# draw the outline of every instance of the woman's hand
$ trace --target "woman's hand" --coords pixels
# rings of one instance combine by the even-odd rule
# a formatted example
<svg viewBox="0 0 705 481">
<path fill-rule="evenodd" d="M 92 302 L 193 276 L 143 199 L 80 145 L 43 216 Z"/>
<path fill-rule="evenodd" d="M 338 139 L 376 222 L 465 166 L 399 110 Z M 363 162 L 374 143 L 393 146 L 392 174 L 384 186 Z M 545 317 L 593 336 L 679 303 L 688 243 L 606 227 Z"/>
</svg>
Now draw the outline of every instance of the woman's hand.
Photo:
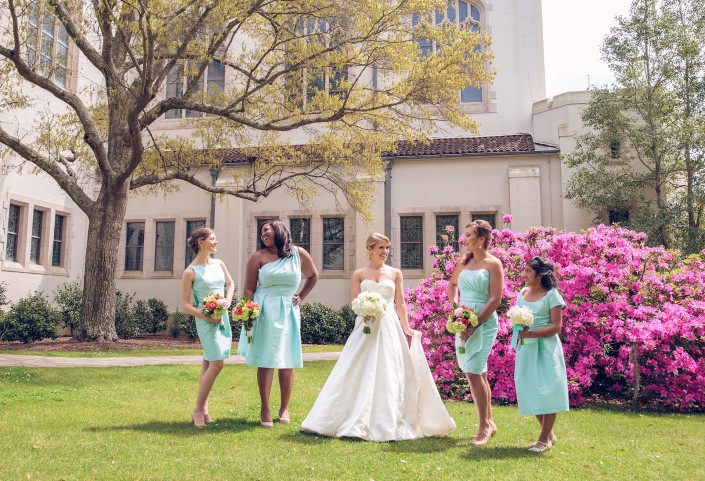
<svg viewBox="0 0 705 481">
<path fill-rule="evenodd" d="M 466 330 L 461 333 L 460 332 L 460 337 L 461 341 L 465 342 L 466 340 L 470 338 L 476 329 L 476 327 L 469 326 Z"/>
<path fill-rule="evenodd" d="M 294 294 L 292 298 L 292 303 L 295 307 L 296 306 L 300 305 L 302 301 L 299 295 L 298 294 Z"/>
<path fill-rule="evenodd" d="M 524 329 L 520 330 L 517 337 L 519 338 L 517 339 L 528 339 L 529 337 L 529 332 L 531 332 L 527 329 Z"/>
<path fill-rule="evenodd" d="M 416 332 L 418 332 L 419 331 L 415 330 L 409 328 L 409 329 L 404 331 L 407 336 L 412 337 L 414 336 Z"/>
</svg>

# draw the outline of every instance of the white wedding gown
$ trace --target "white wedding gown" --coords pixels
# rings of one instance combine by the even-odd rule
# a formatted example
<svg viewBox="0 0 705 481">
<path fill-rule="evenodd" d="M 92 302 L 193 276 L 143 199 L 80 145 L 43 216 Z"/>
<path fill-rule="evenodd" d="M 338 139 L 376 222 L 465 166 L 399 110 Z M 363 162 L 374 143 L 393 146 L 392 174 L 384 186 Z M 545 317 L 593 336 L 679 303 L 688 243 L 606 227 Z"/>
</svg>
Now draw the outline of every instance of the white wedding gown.
<svg viewBox="0 0 705 481">
<path fill-rule="evenodd" d="M 332 437 L 351 437 L 378 442 L 413 439 L 426 436 L 445 436 L 455 429 L 455 423 L 447 412 L 434 383 L 421 343 L 421 333 L 416 333 L 409 348 L 394 307 L 395 282 L 391 280 L 384 280 L 379 283 L 365 278 L 361 283 L 361 290 L 379 292 L 388 302 L 386 311 L 380 320 L 370 323 L 371 334 L 363 333 L 364 322 L 358 317 L 355 326 L 344 347 L 339 359 L 322 389 L 312 409 L 302 424 L 302 430 Z"/>
</svg>

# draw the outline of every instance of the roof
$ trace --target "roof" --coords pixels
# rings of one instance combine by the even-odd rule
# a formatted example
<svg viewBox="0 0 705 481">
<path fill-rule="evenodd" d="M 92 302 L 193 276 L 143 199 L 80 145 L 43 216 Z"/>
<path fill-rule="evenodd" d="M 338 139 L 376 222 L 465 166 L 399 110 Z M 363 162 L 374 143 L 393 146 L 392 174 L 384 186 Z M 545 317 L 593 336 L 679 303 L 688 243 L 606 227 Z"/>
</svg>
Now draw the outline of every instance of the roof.
<svg viewBox="0 0 705 481">
<path fill-rule="evenodd" d="M 432 138 L 428 144 L 420 142 L 412 142 L 405 140 L 398 141 L 396 153 L 383 153 L 383 157 L 391 159 L 400 158 L 493 155 L 520 154 L 537 154 L 556 153 L 560 151 L 557 147 L 547 144 L 535 142 L 530 134 L 523 133 L 505 135 L 487 136 L 455 137 Z M 254 159 L 238 148 L 218 149 L 217 154 L 222 155 L 223 163 L 235 163 L 250 162 Z M 304 145 L 294 145 L 293 149 L 302 149 Z"/>
</svg>

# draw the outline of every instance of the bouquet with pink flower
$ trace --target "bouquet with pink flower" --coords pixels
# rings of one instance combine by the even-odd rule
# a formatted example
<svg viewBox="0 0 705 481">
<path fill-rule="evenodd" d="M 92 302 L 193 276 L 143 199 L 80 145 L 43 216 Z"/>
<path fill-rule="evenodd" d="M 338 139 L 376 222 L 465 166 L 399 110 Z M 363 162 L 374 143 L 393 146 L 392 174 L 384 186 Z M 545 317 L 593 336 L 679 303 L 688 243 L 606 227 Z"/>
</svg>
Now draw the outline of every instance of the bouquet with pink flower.
<svg viewBox="0 0 705 481">
<path fill-rule="evenodd" d="M 229 304 L 228 300 L 224 298 L 224 296 L 218 293 L 210 292 L 205 296 L 200 305 L 200 309 L 203 314 L 212 318 L 220 321 L 220 329 L 224 331 L 225 327 L 222 321 L 223 316 L 226 312 Z"/>
<path fill-rule="evenodd" d="M 449 333 L 454 334 L 461 333 L 466 330 L 469 326 L 476 327 L 479 325 L 476 310 L 463 305 L 458 307 L 454 302 L 453 309 L 449 315 L 446 324 L 446 329 Z M 459 354 L 464 354 L 465 350 L 464 346 L 459 346 Z"/>
<path fill-rule="evenodd" d="M 233 317 L 237 320 L 242 321 L 245 329 L 248 343 L 252 343 L 252 338 L 251 329 L 252 331 L 254 321 L 259 317 L 261 310 L 260 306 L 253 301 L 243 297 L 233 308 Z"/>
</svg>

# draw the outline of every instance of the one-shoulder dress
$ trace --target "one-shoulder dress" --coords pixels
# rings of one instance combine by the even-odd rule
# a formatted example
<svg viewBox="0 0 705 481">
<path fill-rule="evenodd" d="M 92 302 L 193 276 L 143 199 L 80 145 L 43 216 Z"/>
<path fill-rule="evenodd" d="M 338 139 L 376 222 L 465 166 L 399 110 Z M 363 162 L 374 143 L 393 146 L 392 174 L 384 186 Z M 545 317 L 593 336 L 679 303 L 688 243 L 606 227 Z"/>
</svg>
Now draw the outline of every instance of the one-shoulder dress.
<svg viewBox="0 0 705 481">
<path fill-rule="evenodd" d="M 462 355 L 459 348 L 464 345 L 460 338 L 460 334 L 456 334 L 456 354 L 460 369 L 465 373 L 481 374 L 487 371 L 487 360 L 496 339 L 498 328 L 498 320 L 496 312 L 493 312 L 473 333 L 464 343 L 465 351 Z M 458 285 L 460 292 L 460 304 L 474 309 L 478 315 L 488 302 L 490 295 L 490 272 L 485 269 L 474 270 L 464 269 L 459 275 Z"/>
<path fill-rule="evenodd" d="M 203 359 L 207 361 L 217 361 L 227 359 L 230 355 L 232 337 L 229 319 L 226 311 L 220 324 L 212 323 L 196 317 L 197 334 L 204 350 Z M 195 276 L 192 288 L 195 306 L 200 306 L 202 300 L 210 293 L 224 295 L 225 281 L 225 275 L 219 261 L 212 260 L 205 266 L 189 264 Z"/>
<path fill-rule="evenodd" d="M 303 368 L 300 328 L 300 307 L 293 305 L 293 297 L 301 281 L 301 262 L 297 246 L 292 248 L 292 254 L 288 257 L 282 257 L 261 267 L 258 273 L 258 283 L 254 293 L 254 300 L 261 308 L 260 316 L 255 320 L 251 333 L 252 341 L 248 344 L 244 327 L 241 331 L 237 353 L 245 357 L 247 365 L 265 368 Z"/>
<path fill-rule="evenodd" d="M 516 334 L 512 344 L 517 350 L 514 376 L 517 396 L 517 402 L 520 414 L 533 415 L 550 414 L 569 410 L 568 390 L 566 369 L 562 345 L 558 333 L 548 337 L 534 338 L 526 338 L 523 345 L 516 343 Z M 517 306 L 527 306 L 532 311 L 534 318 L 530 331 L 536 330 L 547 326 L 551 323 L 550 311 L 553 307 L 560 306 L 565 309 L 566 304 L 557 289 L 550 289 L 543 298 L 535 301 L 525 301 L 523 295 L 523 289 L 517 299 Z"/>
</svg>

